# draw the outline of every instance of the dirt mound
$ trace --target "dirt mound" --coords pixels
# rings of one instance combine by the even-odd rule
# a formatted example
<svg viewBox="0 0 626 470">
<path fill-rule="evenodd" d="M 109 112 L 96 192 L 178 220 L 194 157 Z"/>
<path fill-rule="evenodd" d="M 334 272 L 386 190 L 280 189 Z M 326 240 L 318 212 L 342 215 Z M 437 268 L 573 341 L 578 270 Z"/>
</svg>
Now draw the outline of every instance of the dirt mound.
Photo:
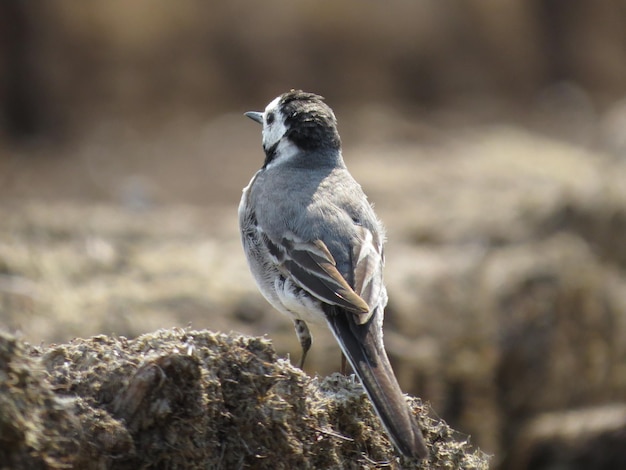
<svg viewBox="0 0 626 470">
<path fill-rule="evenodd" d="M 43 348 L 34 348 L 6 334 L 0 335 L 0 404 L 0 459 L 3 468 L 22 469 L 78 468 L 82 469 L 191 468 L 266 468 L 276 469 L 307 468 L 376 468 L 387 465 L 397 468 L 417 468 L 417 463 L 396 456 L 362 388 L 353 378 L 336 374 L 324 379 L 310 377 L 277 356 L 267 339 L 200 331 L 161 330 L 131 340 L 101 336 Z M 431 447 L 431 456 L 420 468 L 452 468 L 487 469 L 487 458 L 442 422 L 427 416 L 428 408 L 415 398 L 409 400 Z"/>
</svg>

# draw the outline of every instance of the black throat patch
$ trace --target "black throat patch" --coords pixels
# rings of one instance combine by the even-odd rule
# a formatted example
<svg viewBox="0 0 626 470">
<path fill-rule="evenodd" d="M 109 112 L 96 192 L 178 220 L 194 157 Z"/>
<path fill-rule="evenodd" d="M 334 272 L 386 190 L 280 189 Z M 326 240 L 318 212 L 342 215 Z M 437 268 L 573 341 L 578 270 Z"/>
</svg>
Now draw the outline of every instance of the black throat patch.
<svg viewBox="0 0 626 470">
<path fill-rule="evenodd" d="M 272 147 L 266 148 L 264 146 L 264 150 L 266 157 L 262 168 L 264 169 L 276 158 L 277 154 L 277 149 L 278 145 L 281 141 L 279 140 L 271 146 Z"/>
</svg>

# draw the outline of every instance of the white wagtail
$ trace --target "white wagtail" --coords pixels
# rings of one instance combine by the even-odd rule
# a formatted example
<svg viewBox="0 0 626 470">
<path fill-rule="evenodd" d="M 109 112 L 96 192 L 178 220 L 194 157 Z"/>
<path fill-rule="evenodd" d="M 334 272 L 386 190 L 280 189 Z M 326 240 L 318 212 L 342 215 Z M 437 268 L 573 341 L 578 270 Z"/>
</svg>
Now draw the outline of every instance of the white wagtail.
<svg viewBox="0 0 626 470">
<path fill-rule="evenodd" d="M 354 370 L 359 377 L 392 441 L 405 456 L 425 458 L 428 452 L 421 430 L 406 403 L 384 348 L 382 327 L 387 295 L 383 280 L 383 252 L 384 230 L 361 188 L 348 171 L 344 163 L 334 114 L 319 95 L 293 90 L 276 98 L 261 112 L 247 112 L 246 116 L 263 125 L 262 135 L 265 161 L 243 192 L 239 208 L 239 219 L 242 241 L 251 271 L 263 295 L 276 309 L 292 317 L 302 349 L 301 368 L 311 344 L 311 336 L 306 321 L 326 322 Z"/>
</svg>

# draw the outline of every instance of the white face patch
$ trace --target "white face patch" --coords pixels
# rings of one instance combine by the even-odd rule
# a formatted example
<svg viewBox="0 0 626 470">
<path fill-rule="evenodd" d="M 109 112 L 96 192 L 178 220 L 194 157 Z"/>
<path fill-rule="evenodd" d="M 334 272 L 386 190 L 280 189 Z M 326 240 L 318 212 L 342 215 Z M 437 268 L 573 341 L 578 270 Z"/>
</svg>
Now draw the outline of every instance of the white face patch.
<svg viewBox="0 0 626 470">
<path fill-rule="evenodd" d="M 280 141 L 277 147 L 276 152 L 276 157 L 264 167 L 267 169 L 269 169 L 282 164 L 284 162 L 289 160 L 300 152 L 297 146 L 287 139 L 283 139 L 285 140 Z"/>
<path fill-rule="evenodd" d="M 263 114 L 263 129 L 262 133 L 263 139 L 263 144 L 264 148 L 268 149 L 282 139 L 287 130 L 286 126 L 284 122 L 284 117 L 280 111 L 279 104 L 281 97 L 280 95 L 267 105 Z"/>
</svg>

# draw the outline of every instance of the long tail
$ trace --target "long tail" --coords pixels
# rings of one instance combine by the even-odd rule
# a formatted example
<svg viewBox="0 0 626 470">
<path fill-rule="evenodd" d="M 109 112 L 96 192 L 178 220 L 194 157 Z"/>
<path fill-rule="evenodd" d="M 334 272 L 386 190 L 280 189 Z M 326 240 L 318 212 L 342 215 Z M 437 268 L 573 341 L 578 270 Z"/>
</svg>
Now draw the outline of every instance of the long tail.
<svg viewBox="0 0 626 470">
<path fill-rule="evenodd" d="M 352 314 L 337 307 L 327 307 L 326 314 L 328 323 L 343 352 L 361 381 L 382 423 L 396 447 L 406 456 L 423 459 L 430 455 L 421 430 L 410 412 L 386 354 L 382 338 L 382 310 L 376 311 L 367 323 L 360 325 L 356 324 Z"/>
</svg>

